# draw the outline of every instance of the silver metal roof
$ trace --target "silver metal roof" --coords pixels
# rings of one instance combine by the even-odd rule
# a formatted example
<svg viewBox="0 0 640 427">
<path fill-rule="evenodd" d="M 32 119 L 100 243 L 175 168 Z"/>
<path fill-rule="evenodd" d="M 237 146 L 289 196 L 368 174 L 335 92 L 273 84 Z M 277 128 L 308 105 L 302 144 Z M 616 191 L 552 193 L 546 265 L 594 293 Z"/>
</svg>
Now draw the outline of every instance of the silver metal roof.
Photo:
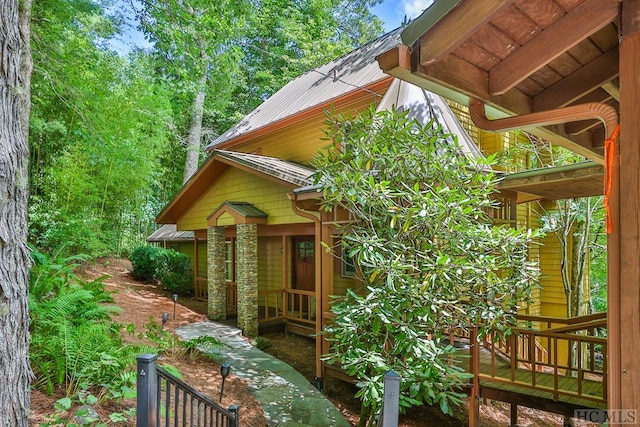
<svg viewBox="0 0 640 427">
<path fill-rule="evenodd" d="M 446 138 L 452 145 L 456 136 L 459 149 L 470 159 L 477 160 L 483 157 L 479 148 L 461 124 L 445 100 L 440 96 L 412 84 L 396 78 L 391 84 L 384 97 L 376 109 L 377 112 L 386 110 L 391 111 L 394 106 L 399 112 L 408 111 L 407 118 L 414 119 L 419 123 L 424 126 L 433 120 L 433 126 L 441 126 L 443 132 L 450 135 Z"/>
<path fill-rule="evenodd" d="M 294 163 L 271 157 L 223 150 L 214 150 L 212 156 L 223 158 L 236 163 L 266 174 L 296 186 L 307 186 L 312 184 L 313 180 L 311 176 L 315 170 Z"/>
<path fill-rule="evenodd" d="M 330 101 L 348 93 L 359 90 L 363 87 L 389 77 L 380 68 L 375 57 L 397 45 L 400 41 L 400 28 L 389 33 L 327 64 L 323 65 L 296 78 L 287 84 L 239 122 L 208 145 L 207 149 L 214 148 L 223 143 L 293 115 Z"/>
<path fill-rule="evenodd" d="M 147 242 L 167 242 L 194 241 L 194 231 L 177 231 L 176 224 L 165 224 L 146 238 Z"/>
</svg>

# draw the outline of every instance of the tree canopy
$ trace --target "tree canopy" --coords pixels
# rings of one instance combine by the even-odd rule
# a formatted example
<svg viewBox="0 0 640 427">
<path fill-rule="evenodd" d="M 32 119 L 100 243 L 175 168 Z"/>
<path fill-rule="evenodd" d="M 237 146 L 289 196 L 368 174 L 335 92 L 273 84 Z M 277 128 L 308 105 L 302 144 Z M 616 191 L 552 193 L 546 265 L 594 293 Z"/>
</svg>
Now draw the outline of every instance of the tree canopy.
<svg viewBox="0 0 640 427">
<path fill-rule="evenodd" d="M 153 216 L 175 195 L 186 178 L 195 171 L 202 147 L 237 121 L 295 76 L 342 54 L 381 34 L 381 23 L 368 10 L 378 0 L 285 2 L 279 0 L 253 1 L 142 1 L 137 5 L 141 28 L 152 45 L 148 50 L 135 49 L 125 56 L 113 50 L 107 41 L 122 34 L 125 22 L 117 1 L 49 0 L 34 3 L 32 32 L 34 64 L 30 144 L 30 240 L 44 251 L 98 255 L 125 252 L 140 244 L 153 230 Z M 196 155 L 191 161 L 185 173 L 187 154 Z"/>
</svg>

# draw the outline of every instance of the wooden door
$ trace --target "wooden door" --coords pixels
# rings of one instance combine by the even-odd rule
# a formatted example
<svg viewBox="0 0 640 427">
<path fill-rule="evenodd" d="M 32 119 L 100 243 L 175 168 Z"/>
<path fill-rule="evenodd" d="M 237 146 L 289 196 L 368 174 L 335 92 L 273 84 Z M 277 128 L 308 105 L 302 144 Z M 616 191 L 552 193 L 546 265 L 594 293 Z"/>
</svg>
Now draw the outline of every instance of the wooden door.
<svg viewBox="0 0 640 427">
<path fill-rule="evenodd" d="M 292 288 L 295 289 L 309 291 L 315 291 L 315 250 L 314 237 L 297 237 L 293 239 L 294 246 L 293 257 L 293 267 Z"/>
</svg>

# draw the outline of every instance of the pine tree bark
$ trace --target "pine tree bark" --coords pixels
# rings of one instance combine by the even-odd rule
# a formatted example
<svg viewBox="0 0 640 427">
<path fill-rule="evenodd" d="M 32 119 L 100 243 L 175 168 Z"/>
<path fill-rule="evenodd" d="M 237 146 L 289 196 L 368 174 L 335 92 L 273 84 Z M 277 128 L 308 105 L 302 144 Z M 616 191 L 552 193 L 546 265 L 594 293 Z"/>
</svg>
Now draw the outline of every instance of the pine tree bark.
<svg viewBox="0 0 640 427">
<path fill-rule="evenodd" d="M 28 426 L 31 372 L 28 359 L 29 336 L 28 289 L 29 253 L 26 245 L 27 231 L 28 163 L 28 128 L 31 60 L 29 43 L 31 0 L 3 0 L 0 4 L 0 426 L 23 427 Z"/>
</svg>

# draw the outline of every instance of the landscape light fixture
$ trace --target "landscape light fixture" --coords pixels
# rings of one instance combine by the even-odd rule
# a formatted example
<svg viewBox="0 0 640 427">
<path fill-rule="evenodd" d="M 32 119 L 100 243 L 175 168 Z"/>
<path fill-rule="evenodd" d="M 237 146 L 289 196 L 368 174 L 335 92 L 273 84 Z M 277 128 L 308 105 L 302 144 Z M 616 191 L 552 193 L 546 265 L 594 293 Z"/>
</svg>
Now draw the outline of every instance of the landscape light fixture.
<svg viewBox="0 0 640 427">
<path fill-rule="evenodd" d="M 173 310 L 174 308 L 173 316 L 173 320 L 177 319 L 176 318 L 176 305 L 178 298 L 178 294 L 173 294 L 173 304 L 174 302 Z"/>
<path fill-rule="evenodd" d="M 165 312 L 162 315 L 162 329 L 164 329 L 164 327 L 169 318 L 169 314 Z"/>
<path fill-rule="evenodd" d="M 231 367 L 229 363 L 226 362 L 222 364 L 220 368 L 220 372 L 222 377 L 222 381 L 220 395 L 219 401 L 221 402 L 222 400 L 223 393 L 225 381 L 227 377 L 230 373 Z"/>
</svg>

